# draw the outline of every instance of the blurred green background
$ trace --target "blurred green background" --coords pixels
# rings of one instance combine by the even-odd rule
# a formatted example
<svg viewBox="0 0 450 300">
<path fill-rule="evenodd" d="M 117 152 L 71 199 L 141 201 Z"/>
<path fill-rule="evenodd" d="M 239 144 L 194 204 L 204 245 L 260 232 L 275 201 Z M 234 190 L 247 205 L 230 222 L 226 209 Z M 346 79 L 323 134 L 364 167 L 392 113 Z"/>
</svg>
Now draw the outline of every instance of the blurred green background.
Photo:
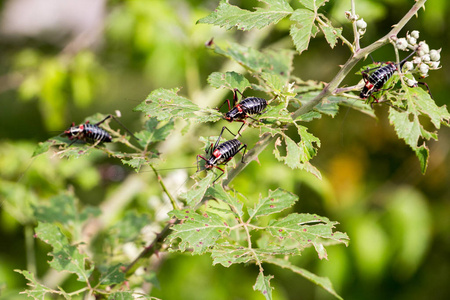
<svg viewBox="0 0 450 300">
<path fill-rule="evenodd" d="M 46 201 L 61 190 L 73 190 L 81 204 L 100 205 L 134 180 L 140 180 L 142 188 L 130 195 L 122 206 L 142 212 L 155 222 L 164 220 L 164 203 L 154 176 L 147 172 L 136 174 L 121 165 L 119 161 L 95 154 L 72 161 L 60 160 L 49 153 L 32 159 L 31 154 L 38 143 L 58 134 L 73 122 L 79 123 L 92 114 L 122 112 L 121 121 L 133 131 L 142 127 L 143 116 L 132 111 L 153 89 L 181 87 L 180 94 L 203 106 L 214 107 L 232 95 L 207 87 L 206 77 L 213 71 L 241 71 L 240 67 L 207 50 L 203 44 L 212 38 L 217 42 L 233 41 L 258 48 L 281 46 L 292 49 L 285 20 L 267 30 L 245 32 L 229 31 L 207 25 L 196 25 L 196 21 L 214 10 L 219 1 L 179 0 L 92 1 L 22 1 L 0 2 L 0 299 L 23 299 L 18 293 L 26 288 L 24 277 L 12 269 L 28 269 L 36 272 L 42 281 L 51 280 L 46 261 L 49 249 L 43 244 L 29 245 L 35 224 L 32 206 Z M 280 187 L 296 193 L 301 199 L 293 210 L 319 214 L 340 222 L 338 229 L 350 234 L 350 247 L 328 247 L 329 261 L 319 261 L 313 250 L 307 250 L 295 263 L 331 280 L 339 294 L 347 299 L 448 299 L 450 266 L 450 132 L 447 127 L 439 131 L 439 141 L 430 142 L 430 159 L 427 173 L 422 176 L 416 156 L 395 134 L 387 119 L 387 106 L 379 105 L 375 108 L 378 120 L 346 108 L 335 118 L 327 117 L 305 124 L 321 141 L 320 153 L 311 161 L 322 173 L 323 181 L 298 170 L 294 171 L 275 160 L 269 147 L 259 157 L 260 165 L 253 163 L 233 182 L 234 187 L 250 199 L 257 199 L 259 194 Z M 257 269 L 252 266 L 212 267 L 210 257 L 171 254 L 161 256 L 158 263 L 153 265 L 158 282 L 152 289 L 152 295 L 164 299 L 263 299 L 251 288 L 256 279 Z M 448 104 L 449 73 L 445 68 L 449 59 L 449 3 L 444 0 L 431 0 L 402 32 L 420 30 L 420 40 L 425 39 L 432 49 L 442 48 L 442 69 L 431 72 L 427 82 L 438 105 Z M 340 45 L 331 50 L 323 38 L 319 36 L 312 40 L 308 51 L 296 57 L 294 74 L 305 80 L 329 81 L 350 55 L 347 48 Z M 413 0 L 356 0 L 356 10 L 369 25 L 361 44 L 367 45 L 384 35 L 411 7 Z M 216 135 L 223 123 L 211 125 L 192 126 L 187 134 L 176 133 L 158 147 L 163 159 L 160 169 L 192 166 L 202 146 L 197 136 Z M 297 275 L 268 265 L 267 272 L 276 276 L 272 281 L 275 299 L 333 299 L 330 295 Z M 351 40 L 351 29 L 343 16 L 350 7 L 350 0 L 337 0 L 327 4 L 321 12 L 331 17 L 336 26 L 343 26 L 346 37 Z M 162 173 L 175 193 L 187 176 L 186 170 Z M 371 55 L 377 61 L 395 60 L 392 46 L 386 46 Z M 250 9 L 258 5 L 258 1 L 232 1 L 239 7 Z M 344 81 L 349 85 L 356 84 L 361 78 L 353 74 Z M 250 146 L 258 139 L 250 133 L 245 138 Z M 111 225 L 124 217 L 118 212 L 111 219 Z M 176 124 L 179 133 L 185 124 Z M 69 280 L 62 286 L 67 287 L 74 283 Z"/>
</svg>

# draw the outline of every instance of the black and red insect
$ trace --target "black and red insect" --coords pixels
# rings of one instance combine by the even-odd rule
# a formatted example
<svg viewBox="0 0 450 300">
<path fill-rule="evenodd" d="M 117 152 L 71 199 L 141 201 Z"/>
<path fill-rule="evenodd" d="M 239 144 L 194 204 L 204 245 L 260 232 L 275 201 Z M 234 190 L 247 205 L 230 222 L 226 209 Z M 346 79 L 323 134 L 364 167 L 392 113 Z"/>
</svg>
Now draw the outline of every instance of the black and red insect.
<svg viewBox="0 0 450 300">
<path fill-rule="evenodd" d="M 225 119 L 230 122 L 236 121 L 245 123 L 245 118 L 250 118 L 256 121 L 258 121 L 249 115 L 262 114 L 264 109 L 266 108 L 268 104 L 266 99 L 257 97 L 249 97 L 244 99 L 240 102 L 236 104 L 237 100 L 237 94 L 238 90 L 234 90 L 233 103 L 234 108 L 231 108 L 230 101 L 227 99 L 222 105 L 227 101 L 229 110 L 224 116 L 224 120 Z"/>
<path fill-rule="evenodd" d="M 360 98 L 363 99 L 374 98 L 375 102 L 378 102 L 378 99 L 373 96 L 374 93 L 381 91 L 383 87 L 386 83 L 393 75 L 397 71 L 401 69 L 406 62 L 415 52 L 414 51 L 410 54 L 398 64 L 392 62 L 388 62 L 384 65 L 369 69 L 367 69 L 361 72 L 365 84 L 363 88 L 360 93 Z M 369 74 L 370 70 L 375 70 L 375 71 Z"/>
<path fill-rule="evenodd" d="M 219 144 L 220 140 L 225 129 L 233 135 L 234 135 L 228 128 L 224 126 L 217 140 L 214 145 L 212 144 L 206 149 L 206 153 L 210 156 L 206 158 L 201 155 L 197 155 L 197 171 L 200 171 L 199 164 L 199 158 L 204 160 L 205 164 L 204 166 L 206 170 L 210 170 L 214 168 L 218 169 L 223 172 L 213 181 L 215 182 L 224 174 L 225 170 L 221 168 L 217 165 L 225 165 L 239 152 L 244 149 L 242 157 L 241 162 L 244 162 L 245 153 L 247 149 L 247 145 L 242 143 L 236 139 L 229 140 Z"/>
<path fill-rule="evenodd" d="M 70 147 L 75 141 L 81 140 L 88 143 L 107 142 L 111 142 L 112 138 L 110 134 L 102 128 L 98 126 L 103 123 L 110 118 L 112 118 L 137 140 L 139 140 L 120 122 L 112 115 L 109 115 L 102 120 L 94 124 L 89 124 L 89 120 L 82 124 L 75 126 L 75 122 L 71 124 L 73 125 L 63 132 L 62 135 L 67 137 L 71 140 L 73 140 L 69 145 Z"/>
</svg>

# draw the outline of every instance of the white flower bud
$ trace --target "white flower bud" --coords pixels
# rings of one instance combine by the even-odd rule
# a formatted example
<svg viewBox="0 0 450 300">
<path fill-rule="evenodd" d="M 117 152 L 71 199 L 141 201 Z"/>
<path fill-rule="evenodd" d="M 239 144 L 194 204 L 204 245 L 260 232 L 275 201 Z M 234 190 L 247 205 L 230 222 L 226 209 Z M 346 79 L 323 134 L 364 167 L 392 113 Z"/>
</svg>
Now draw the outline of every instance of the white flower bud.
<svg viewBox="0 0 450 300">
<path fill-rule="evenodd" d="M 429 65 L 431 69 L 438 69 L 439 67 L 440 61 L 431 61 L 433 62 L 429 62 L 428 65 Z"/>
<path fill-rule="evenodd" d="M 414 64 L 412 62 L 408 61 L 406 63 L 405 61 L 404 67 L 407 71 L 412 70 L 414 68 Z"/>
<path fill-rule="evenodd" d="M 422 41 L 420 42 L 419 43 L 419 49 L 418 53 L 421 51 L 423 51 L 424 54 L 428 54 L 430 50 L 429 51 L 429 46 L 425 43 L 427 42 Z M 421 57 L 422 55 L 419 54 Z"/>
<path fill-rule="evenodd" d="M 408 43 L 406 39 L 404 38 L 399 38 L 398 40 L 397 38 L 396 45 L 399 50 L 406 50 L 408 45 Z"/>
<path fill-rule="evenodd" d="M 435 50 L 431 50 L 429 54 L 431 60 L 436 62 L 437 61 L 441 60 L 440 59 L 440 51 Z"/>
<path fill-rule="evenodd" d="M 412 62 L 417 65 L 421 63 L 422 61 L 420 57 L 416 56 L 415 56 Z"/>
<path fill-rule="evenodd" d="M 366 29 L 358 29 L 358 33 L 361 35 L 365 35 L 364 34 L 366 31 Z"/>
<path fill-rule="evenodd" d="M 417 86 L 417 81 L 414 79 L 410 79 L 408 78 L 406 82 L 409 87 L 413 87 Z"/>
<path fill-rule="evenodd" d="M 367 28 L 367 24 L 363 19 L 362 17 L 361 19 L 360 19 L 356 22 L 356 26 L 361 29 L 365 29 Z"/>
<path fill-rule="evenodd" d="M 430 60 L 430 55 L 428 54 L 426 54 L 422 56 L 422 61 L 425 62 L 429 62 Z"/>
<path fill-rule="evenodd" d="M 423 76 L 426 76 L 429 70 L 429 66 L 425 64 L 421 64 L 419 67 L 420 74 Z"/>
<path fill-rule="evenodd" d="M 417 41 L 416 38 L 415 38 L 411 36 L 409 37 L 408 38 L 408 43 L 411 45 L 416 45 Z"/>
<path fill-rule="evenodd" d="M 415 30 L 411 32 L 410 36 L 416 39 L 416 41 L 419 37 L 419 31 Z"/>
</svg>

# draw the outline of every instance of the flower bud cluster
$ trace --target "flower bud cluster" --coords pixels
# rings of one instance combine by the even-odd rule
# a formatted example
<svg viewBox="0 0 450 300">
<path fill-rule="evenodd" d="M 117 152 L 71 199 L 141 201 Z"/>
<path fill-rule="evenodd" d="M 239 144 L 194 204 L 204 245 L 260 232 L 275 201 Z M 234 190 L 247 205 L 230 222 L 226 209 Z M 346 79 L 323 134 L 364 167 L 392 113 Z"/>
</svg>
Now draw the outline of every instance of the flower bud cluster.
<svg viewBox="0 0 450 300">
<path fill-rule="evenodd" d="M 405 62 L 402 70 L 412 73 L 418 73 L 423 78 L 428 76 L 429 70 L 439 69 L 440 61 L 440 55 L 441 49 L 437 50 L 431 49 L 425 41 L 419 41 L 419 31 L 415 30 L 410 33 L 408 32 L 405 38 L 399 38 L 395 41 L 397 49 L 407 51 L 408 49 L 415 50 L 416 52 L 411 61 Z M 408 80 L 408 85 L 413 86 L 414 84 L 412 79 Z M 410 80 L 412 84 L 410 85 Z"/>
</svg>

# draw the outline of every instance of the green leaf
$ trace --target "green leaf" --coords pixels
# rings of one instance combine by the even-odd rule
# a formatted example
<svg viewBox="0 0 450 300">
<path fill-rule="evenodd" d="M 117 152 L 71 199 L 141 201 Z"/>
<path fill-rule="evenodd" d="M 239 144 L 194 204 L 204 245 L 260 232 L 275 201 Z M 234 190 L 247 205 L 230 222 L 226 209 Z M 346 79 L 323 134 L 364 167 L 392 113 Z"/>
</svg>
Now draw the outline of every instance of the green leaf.
<svg viewBox="0 0 450 300">
<path fill-rule="evenodd" d="M 254 255 L 250 249 L 238 246 L 226 245 L 216 245 L 212 251 L 211 256 L 213 259 L 213 265 L 220 264 L 225 267 L 228 267 L 233 264 L 242 263 L 246 263 L 253 259 L 254 259 Z"/>
<path fill-rule="evenodd" d="M 297 196 L 280 188 L 279 188 L 274 191 L 269 190 L 269 195 L 262 199 L 260 198 L 259 202 L 256 204 L 254 209 L 249 208 L 248 211 L 250 218 L 255 218 L 275 213 L 280 212 L 285 209 L 290 207 L 298 200 Z"/>
<path fill-rule="evenodd" d="M 51 197 L 50 200 L 50 204 L 45 204 L 39 205 L 34 207 L 34 214 L 38 221 L 43 222 L 47 222 L 51 223 L 58 222 L 66 226 L 73 226 L 80 227 L 88 218 L 92 216 L 96 216 L 100 214 L 100 209 L 95 207 L 86 206 L 85 210 L 79 213 L 77 208 L 78 200 L 73 195 L 64 193 L 59 195 Z"/>
<path fill-rule="evenodd" d="M 241 74 L 231 71 L 233 72 L 214 72 L 210 74 L 207 80 L 209 84 L 213 87 L 218 88 L 227 88 L 233 91 L 237 89 L 242 92 L 251 86 L 248 80 Z"/>
<path fill-rule="evenodd" d="M 207 190 L 206 195 L 218 200 L 220 200 L 228 204 L 232 209 L 234 213 L 238 216 L 242 216 L 243 214 L 243 203 L 239 201 L 239 199 L 235 196 L 237 195 L 231 196 L 229 193 L 225 192 L 225 191 L 222 185 L 216 185 L 212 187 L 211 187 Z"/>
<path fill-rule="evenodd" d="M 194 212 L 190 208 L 177 211 L 175 210 L 169 213 L 170 216 L 174 216 L 183 222 L 172 227 L 173 231 L 168 238 L 173 243 L 175 239 L 179 238 L 181 241 L 178 246 L 180 251 L 184 251 L 188 248 L 192 248 L 192 254 L 202 254 L 215 244 L 217 240 L 226 233 L 229 233 L 230 229 L 228 225 L 221 217 L 213 213 L 209 212 L 202 215 Z"/>
<path fill-rule="evenodd" d="M 332 222 L 327 218 L 309 214 L 301 214 L 293 213 L 282 219 L 276 220 L 271 220 L 267 229 L 273 236 L 282 240 L 286 239 L 295 242 L 297 247 L 301 249 L 309 245 L 313 245 L 318 253 L 320 259 L 327 258 L 327 254 L 323 244 L 329 240 L 339 243 L 343 243 L 347 245 L 348 236 L 344 233 L 332 231 L 337 222 Z"/>
<path fill-rule="evenodd" d="M 302 276 L 308 280 L 321 287 L 334 296 L 339 299 L 342 299 L 336 292 L 333 287 L 331 282 L 328 278 L 324 277 L 320 277 L 304 269 L 291 264 L 288 260 L 284 259 L 274 258 L 271 258 L 264 261 L 270 263 L 271 263 L 290 270 Z"/>
<path fill-rule="evenodd" d="M 270 281 L 273 277 L 273 275 L 264 276 L 263 272 L 261 270 L 253 287 L 255 291 L 257 290 L 261 292 L 267 300 L 271 300 L 272 298 L 272 289 L 273 289 L 270 285 Z"/>
<path fill-rule="evenodd" d="M 215 175 L 213 171 L 209 172 L 208 172 L 205 178 L 198 182 L 188 191 L 184 193 L 180 194 L 180 198 L 185 200 L 187 204 L 187 206 L 192 207 L 194 207 L 199 204 L 202 200 L 208 188 L 212 183 L 214 180 Z"/>
<path fill-rule="evenodd" d="M 425 174 L 428 162 L 429 154 L 429 150 L 425 143 L 423 143 L 423 145 L 415 149 L 414 150 L 419 160 L 420 165 L 422 174 Z"/>
<path fill-rule="evenodd" d="M 147 147 L 149 144 L 154 143 L 165 140 L 174 129 L 174 124 L 173 120 L 171 120 L 165 124 L 161 124 L 156 117 L 154 117 L 145 122 L 144 128 L 145 129 L 135 134 L 139 139 L 138 143 L 143 147 Z"/>
<path fill-rule="evenodd" d="M 262 1 L 268 4 L 268 8 L 258 8 L 253 12 L 245 10 L 233 5 L 231 5 L 225 0 L 221 0 L 220 4 L 213 13 L 202 19 L 198 20 L 198 23 L 204 23 L 211 24 L 226 28 L 227 30 L 236 27 L 241 30 L 249 30 L 255 28 L 261 29 L 264 27 L 277 22 L 286 16 L 292 13 L 293 10 L 285 0 L 264 0 Z"/>
<path fill-rule="evenodd" d="M 314 11 L 317 11 L 320 7 L 321 6 L 325 4 L 325 2 L 327 2 L 330 0 L 299 0 L 299 2 L 305 6 L 307 8 Z"/>
<path fill-rule="evenodd" d="M 320 172 L 314 167 L 308 163 L 311 158 L 315 155 L 317 151 L 313 144 L 320 146 L 320 141 L 318 138 L 307 132 L 307 128 L 303 126 L 296 124 L 301 139 L 299 143 L 294 142 L 291 138 L 284 134 L 285 133 L 281 134 L 285 142 L 286 146 L 286 156 L 282 156 L 278 148 L 281 144 L 280 138 L 277 139 L 273 153 L 278 160 L 283 162 L 287 165 L 293 169 L 298 168 L 310 172 L 319 178 L 321 178 Z"/>
<path fill-rule="evenodd" d="M 100 276 L 99 283 L 101 285 L 107 285 L 120 284 L 124 282 L 125 280 L 125 275 L 122 271 L 123 265 L 121 264 L 116 264 L 118 265 L 110 266 L 106 271 L 102 271 Z"/>
<path fill-rule="evenodd" d="M 324 34 L 325 38 L 329 44 L 331 48 L 334 48 L 335 44 L 336 45 L 338 38 L 342 33 L 342 28 L 336 28 L 331 25 L 332 24 L 323 25 L 319 23 L 319 26 L 322 31 Z"/>
<path fill-rule="evenodd" d="M 54 146 L 54 145 L 59 142 L 53 139 L 50 139 L 44 142 L 40 142 L 34 151 L 32 155 L 32 157 L 38 156 L 39 155 L 48 151 L 50 147 Z"/>
<path fill-rule="evenodd" d="M 226 48 L 222 48 L 217 45 L 214 46 L 214 51 L 219 54 L 229 58 L 235 61 L 251 71 L 255 73 L 259 73 L 263 72 L 277 74 L 281 76 L 288 77 L 291 71 L 292 67 L 294 51 L 288 50 L 266 50 L 262 52 L 250 47 L 246 47 L 235 43 L 231 43 Z"/>
<path fill-rule="evenodd" d="M 318 30 L 315 24 L 314 25 L 315 19 L 315 13 L 305 9 L 298 9 L 294 11 L 290 19 L 295 23 L 291 27 L 290 32 L 295 46 L 300 55 L 305 49 L 307 49 L 309 44 L 310 38 L 316 34 Z"/>
<path fill-rule="evenodd" d="M 132 300 L 137 299 L 133 296 L 133 292 L 129 291 L 123 291 L 119 292 L 115 292 L 111 294 L 108 296 L 108 300 Z M 149 299 L 147 295 L 142 295 L 146 298 L 142 298 L 143 299 Z M 137 298 L 140 299 L 142 299 L 141 298 Z"/>
<path fill-rule="evenodd" d="M 23 275 L 26 279 L 30 281 L 30 282 L 26 284 L 32 288 L 28 289 L 20 293 L 21 294 L 25 294 L 29 297 L 31 297 L 37 300 L 45 299 L 45 295 L 44 294 L 58 292 L 41 284 L 36 280 L 34 275 L 32 272 L 25 270 L 17 270 L 13 270 Z"/>
<path fill-rule="evenodd" d="M 135 106 L 134 111 L 140 111 L 145 113 L 150 118 L 155 117 L 160 121 L 169 121 L 175 118 L 181 118 L 185 120 L 189 119 L 195 122 L 214 122 L 220 119 L 221 115 L 217 110 L 205 108 L 201 108 L 186 98 L 177 95 L 179 89 L 172 89 L 170 90 L 161 88 L 150 93 L 146 100 L 136 107 Z"/>
<path fill-rule="evenodd" d="M 441 124 L 448 126 L 450 119 L 450 115 L 447 110 L 446 106 L 438 107 L 428 94 L 423 89 L 417 88 L 413 88 L 405 86 L 399 94 L 392 93 L 393 97 L 406 101 L 406 110 L 398 110 L 392 107 L 389 110 L 389 118 L 390 122 L 394 127 L 398 137 L 404 140 L 415 152 L 421 165 L 421 169 L 423 173 L 426 171 L 429 153 L 425 143 L 418 147 L 420 139 L 428 140 L 432 138 L 437 140 L 437 133 L 426 130 L 424 126 L 420 122 L 420 117 L 424 116 L 428 117 L 434 126 L 439 129 Z"/>
<path fill-rule="evenodd" d="M 120 239 L 124 242 L 128 242 L 136 240 L 141 233 L 141 231 L 146 225 L 150 223 L 149 217 L 145 214 L 141 214 L 135 211 L 127 211 L 123 217 L 111 228 L 111 234 L 112 238 L 116 238 Z"/>
<path fill-rule="evenodd" d="M 142 157 L 137 157 L 133 158 L 127 158 L 121 159 L 121 160 L 124 165 L 128 165 L 135 169 L 136 172 L 139 172 L 141 167 L 146 165 L 149 163 L 147 159 Z"/>
<path fill-rule="evenodd" d="M 93 263 L 90 268 L 86 270 L 86 260 L 88 260 L 88 256 L 80 253 L 77 247 L 69 245 L 67 238 L 60 230 L 57 226 L 52 224 L 39 222 L 39 223 L 36 229 L 36 236 L 46 243 L 52 246 L 54 250 L 49 254 L 53 256 L 53 260 L 49 262 L 51 267 L 58 271 L 67 271 L 76 274 L 78 277 L 78 281 L 84 282 L 88 282 L 90 276 L 94 268 Z"/>
</svg>

